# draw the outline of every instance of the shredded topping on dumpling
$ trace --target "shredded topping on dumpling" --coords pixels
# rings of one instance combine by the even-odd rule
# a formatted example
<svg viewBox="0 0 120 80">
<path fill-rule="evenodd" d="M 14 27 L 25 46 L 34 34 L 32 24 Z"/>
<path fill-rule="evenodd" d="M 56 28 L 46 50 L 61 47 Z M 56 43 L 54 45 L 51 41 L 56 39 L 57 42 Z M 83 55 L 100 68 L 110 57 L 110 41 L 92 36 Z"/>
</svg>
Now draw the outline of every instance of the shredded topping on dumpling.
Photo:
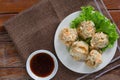
<svg viewBox="0 0 120 80">
<path fill-rule="evenodd" d="M 107 46 L 109 41 L 108 38 L 108 36 L 102 32 L 99 32 L 97 33 L 92 37 L 91 42 L 91 46 L 97 48 L 103 48 Z"/>
<path fill-rule="evenodd" d="M 76 29 L 66 28 L 65 28 L 61 31 L 60 38 L 65 45 L 69 47 L 77 38 L 78 36 Z"/>
<path fill-rule="evenodd" d="M 93 26 L 95 26 L 93 22 L 91 21 L 85 21 L 81 22 L 81 23 L 78 27 L 77 29 L 79 36 L 83 37 L 85 39 L 91 37 L 95 34 L 95 27 Z"/>
<path fill-rule="evenodd" d="M 87 56 L 88 52 L 88 44 L 83 41 L 77 41 L 73 43 L 70 50 L 70 55 L 76 60 L 85 60 Z"/>
<path fill-rule="evenodd" d="M 101 52 L 99 52 L 96 50 L 91 50 L 90 53 L 87 58 L 86 63 L 88 66 L 92 67 L 96 67 L 100 64 L 102 63 L 102 57 L 100 53 Z"/>
</svg>

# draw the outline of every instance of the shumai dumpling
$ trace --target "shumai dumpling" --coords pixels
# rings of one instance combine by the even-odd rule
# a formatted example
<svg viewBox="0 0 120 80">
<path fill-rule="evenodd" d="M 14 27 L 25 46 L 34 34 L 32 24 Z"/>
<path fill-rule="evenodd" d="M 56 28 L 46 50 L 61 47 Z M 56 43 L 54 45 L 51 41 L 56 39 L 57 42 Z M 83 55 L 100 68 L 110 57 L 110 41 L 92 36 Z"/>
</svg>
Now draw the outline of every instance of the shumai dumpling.
<svg viewBox="0 0 120 80">
<path fill-rule="evenodd" d="M 79 25 L 77 29 L 78 35 L 84 38 L 85 39 L 91 37 L 95 34 L 95 26 L 94 28 L 95 24 L 91 21 L 83 21 L 83 23 L 82 21 L 80 25 Z"/>
<path fill-rule="evenodd" d="M 70 47 L 73 42 L 78 38 L 78 35 L 76 29 L 69 28 L 66 28 L 62 29 L 62 30 L 60 34 L 60 38 L 64 44 L 68 47 Z"/>
<path fill-rule="evenodd" d="M 98 65 L 102 63 L 102 56 L 99 51 L 95 50 L 91 50 L 87 58 L 86 63 L 89 67 L 93 67 L 94 68 L 98 66 Z"/>
<path fill-rule="evenodd" d="M 86 60 L 86 58 L 88 54 L 88 44 L 86 42 L 82 41 L 77 41 L 73 43 L 70 49 L 70 54 L 73 58 L 73 59 L 78 61 L 81 60 Z"/>
<path fill-rule="evenodd" d="M 107 46 L 109 42 L 108 37 L 107 35 L 102 32 L 99 32 L 97 33 L 92 37 L 91 42 L 91 46 L 95 48 L 103 48 Z"/>
</svg>

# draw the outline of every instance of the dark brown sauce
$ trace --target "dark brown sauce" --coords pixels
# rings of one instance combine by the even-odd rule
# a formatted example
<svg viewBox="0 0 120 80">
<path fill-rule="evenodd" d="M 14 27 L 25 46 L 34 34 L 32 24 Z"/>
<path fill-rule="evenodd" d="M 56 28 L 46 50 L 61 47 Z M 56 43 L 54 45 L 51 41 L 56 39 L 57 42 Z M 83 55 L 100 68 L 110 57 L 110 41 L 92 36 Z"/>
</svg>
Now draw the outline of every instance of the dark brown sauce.
<svg viewBox="0 0 120 80">
<path fill-rule="evenodd" d="M 39 53 L 41 54 L 37 54 L 34 56 L 33 57 L 30 62 L 30 67 L 33 73 L 38 76 L 41 77 L 45 77 L 51 74 L 54 68 L 54 62 L 51 56 L 45 53 Z"/>
</svg>

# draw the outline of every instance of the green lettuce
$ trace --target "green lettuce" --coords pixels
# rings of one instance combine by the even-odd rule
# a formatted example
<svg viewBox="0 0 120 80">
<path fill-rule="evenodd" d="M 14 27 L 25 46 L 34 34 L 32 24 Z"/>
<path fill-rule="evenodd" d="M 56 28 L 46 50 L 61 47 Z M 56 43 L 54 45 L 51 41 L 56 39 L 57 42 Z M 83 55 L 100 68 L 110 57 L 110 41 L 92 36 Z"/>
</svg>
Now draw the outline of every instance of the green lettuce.
<svg viewBox="0 0 120 80">
<path fill-rule="evenodd" d="M 111 23 L 111 21 L 102 14 L 100 12 L 96 11 L 95 10 L 92 6 L 88 6 L 84 7 L 81 7 L 82 10 L 79 16 L 73 20 L 70 24 L 70 27 L 73 28 L 77 28 L 79 24 L 83 21 L 85 21 L 90 20 L 94 22 L 96 30 L 96 32 L 103 32 L 108 35 L 109 39 L 109 45 L 108 43 L 107 47 L 100 49 L 103 51 L 107 49 L 108 48 L 109 48 L 113 47 L 114 43 L 118 38 L 119 37 L 117 31 L 116 33 L 116 28 L 115 24 Z"/>
</svg>

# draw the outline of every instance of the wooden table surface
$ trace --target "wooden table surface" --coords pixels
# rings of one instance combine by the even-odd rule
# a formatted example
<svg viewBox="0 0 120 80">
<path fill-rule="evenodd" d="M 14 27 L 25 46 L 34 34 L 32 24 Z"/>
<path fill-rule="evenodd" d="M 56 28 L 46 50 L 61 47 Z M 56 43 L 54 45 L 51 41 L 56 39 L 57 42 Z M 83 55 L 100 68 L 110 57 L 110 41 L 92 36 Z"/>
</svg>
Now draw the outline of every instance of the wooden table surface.
<svg viewBox="0 0 120 80">
<path fill-rule="evenodd" d="M 39 2 L 41 0 L 0 0 L 0 80 L 26 80 L 24 79 L 27 75 L 25 69 L 25 67 L 22 62 L 20 57 L 19 56 L 19 55 L 15 48 L 13 43 L 9 37 L 6 31 L 3 26 L 3 23 L 20 12 L 26 9 Z M 120 0 L 103 0 L 108 10 L 113 18 L 113 19 L 117 25 L 120 30 Z M 108 73 L 100 78 L 98 79 L 101 80 L 120 80 L 120 68 L 118 68 Z"/>
</svg>

